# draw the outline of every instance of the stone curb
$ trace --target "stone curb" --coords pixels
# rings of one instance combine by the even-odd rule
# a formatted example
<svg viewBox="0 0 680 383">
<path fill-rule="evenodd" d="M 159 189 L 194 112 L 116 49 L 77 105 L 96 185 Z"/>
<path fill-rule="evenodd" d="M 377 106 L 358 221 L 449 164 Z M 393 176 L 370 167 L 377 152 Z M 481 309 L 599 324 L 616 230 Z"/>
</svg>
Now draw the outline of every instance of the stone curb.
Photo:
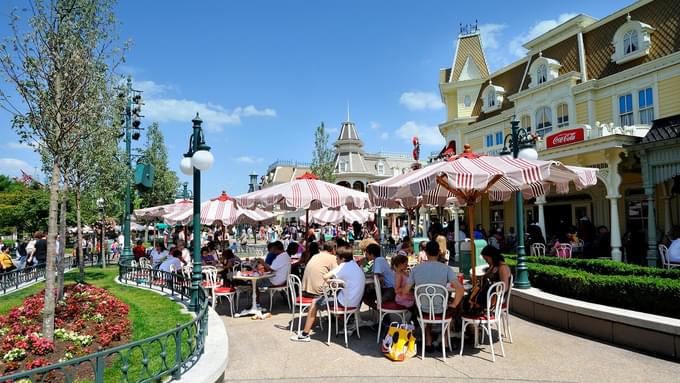
<svg viewBox="0 0 680 383">
<path fill-rule="evenodd" d="M 229 360 L 229 339 L 223 322 L 215 310 L 211 307 L 208 308 L 208 326 L 203 353 L 194 366 L 184 373 L 180 379 L 171 381 L 182 383 L 213 383 L 222 382 Z M 193 315 L 195 314 L 186 310 L 186 305 L 180 300 L 171 296 L 168 292 L 164 292 L 141 285 L 137 285 L 133 283 L 125 283 L 116 278 L 116 282 L 121 285 L 143 289 L 147 291 L 151 291 L 169 298 L 181 305 L 183 312 Z"/>
</svg>

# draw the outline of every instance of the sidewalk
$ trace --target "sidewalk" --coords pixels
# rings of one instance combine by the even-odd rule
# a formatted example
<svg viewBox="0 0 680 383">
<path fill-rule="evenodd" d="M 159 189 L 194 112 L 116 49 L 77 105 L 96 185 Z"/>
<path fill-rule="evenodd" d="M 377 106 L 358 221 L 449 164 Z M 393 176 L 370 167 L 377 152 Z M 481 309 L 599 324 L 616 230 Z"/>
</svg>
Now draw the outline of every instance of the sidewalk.
<svg viewBox="0 0 680 383">
<path fill-rule="evenodd" d="M 510 318 L 514 344 L 505 344 L 506 358 L 497 355 L 496 364 L 492 363 L 488 345 L 477 350 L 466 344 L 463 357 L 459 356 L 457 347 L 452 354 L 447 351 L 446 364 L 441 359 L 441 353 L 426 355 L 426 359 L 415 358 L 402 363 L 392 362 L 381 355 L 375 332 L 368 328 L 361 328 L 361 340 L 354 335 L 349 340 L 349 348 L 345 348 L 342 335 L 331 338 L 331 346 L 326 345 L 327 328 L 324 322 L 324 331 L 317 327 L 310 343 L 295 343 L 288 339 L 291 334 L 288 330 L 291 316 L 282 297 L 277 297 L 273 317 L 265 320 L 252 320 L 248 318 L 231 318 L 226 301 L 217 307 L 230 338 L 230 360 L 225 375 L 225 382 L 250 382 L 267 381 L 290 382 L 384 382 L 461 382 L 466 381 L 509 382 L 675 382 L 680 374 L 680 364 L 648 356 L 547 328 L 515 317 Z M 241 305 L 245 306 L 247 300 L 242 298 Z"/>
</svg>

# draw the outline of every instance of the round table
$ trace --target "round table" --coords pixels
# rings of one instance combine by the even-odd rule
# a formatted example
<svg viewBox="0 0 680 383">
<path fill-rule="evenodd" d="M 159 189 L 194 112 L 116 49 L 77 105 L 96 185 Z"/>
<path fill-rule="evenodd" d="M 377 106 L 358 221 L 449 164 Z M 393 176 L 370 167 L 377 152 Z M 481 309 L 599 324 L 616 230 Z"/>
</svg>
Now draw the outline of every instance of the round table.
<svg viewBox="0 0 680 383">
<path fill-rule="evenodd" d="M 238 272 L 232 278 L 247 281 L 251 281 L 252 285 L 252 305 L 250 309 L 246 309 L 240 312 L 235 314 L 234 317 L 238 317 L 250 315 L 261 315 L 264 309 L 257 309 L 257 280 L 264 278 L 269 278 L 275 275 L 272 273 L 259 273 L 257 272 L 245 274 Z"/>
</svg>

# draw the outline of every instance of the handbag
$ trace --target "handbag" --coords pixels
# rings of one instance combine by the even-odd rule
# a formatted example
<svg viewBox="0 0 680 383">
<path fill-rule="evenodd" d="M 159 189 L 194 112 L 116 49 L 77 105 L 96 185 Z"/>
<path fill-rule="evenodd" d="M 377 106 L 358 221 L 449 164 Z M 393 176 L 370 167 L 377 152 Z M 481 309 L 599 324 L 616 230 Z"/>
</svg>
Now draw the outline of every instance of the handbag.
<svg viewBox="0 0 680 383">
<path fill-rule="evenodd" d="M 487 304 L 486 300 L 489 287 L 493 284 L 490 278 L 485 276 L 481 278 L 481 282 L 479 284 L 475 284 L 470 292 L 466 301 L 465 310 L 467 314 L 472 315 L 479 315 L 483 314 Z M 493 301 L 492 305 L 496 303 Z"/>
<path fill-rule="evenodd" d="M 411 358 L 417 354 L 416 345 L 416 339 L 413 334 L 414 328 L 413 324 L 401 324 L 397 322 L 392 322 L 389 327 L 386 335 L 381 343 L 381 350 L 387 358 L 393 361 L 404 361 Z"/>
</svg>

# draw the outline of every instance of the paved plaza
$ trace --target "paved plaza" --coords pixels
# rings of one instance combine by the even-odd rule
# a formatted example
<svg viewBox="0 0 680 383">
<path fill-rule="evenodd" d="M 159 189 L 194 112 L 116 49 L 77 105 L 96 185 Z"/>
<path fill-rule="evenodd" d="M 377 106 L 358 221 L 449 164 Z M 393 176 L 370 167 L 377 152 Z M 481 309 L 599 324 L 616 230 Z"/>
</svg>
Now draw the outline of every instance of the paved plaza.
<svg viewBox="0 0 680 383">
<path fill-rule="evenodd" d="M 310 343 L 295 343 L 288 339 L 291 334 L 288 329 L 291 317 L 283 299 L 279 297 L 272 317 L 264 320 L 229 317 L 226 300 L 217 307 L 228 333 L 230 358 L 224 381 L 235 382 L 278 381 L 285 382 L 440 382 L 460 381 L 511 382 L 675 382 L 680 375 L 680 364 L 623 349 L 551 329 L 514 317 L 511 322 L 514 344 L 505 343 L 506 358 L 497 356 L 496 363 L 492 363 L 488 345 L 477 350 L 466 344 L 463 357 L 458 355 L 458 348 L 442 362 L 440 353 L 426 355 L 426 359 L 414 358 L 405 362 L 392 362 L 381 355 L 376 339 L 376 332 L 367 327 L 361 328 L 362 339 L 351 336 L 348 349 L 344 347 L 342 335 L 332 336 L 330 347 L 325 343 L 327 332 L 317 327 Z M 242 296 L 241 308 L 245 307 L 245 300 Z"/>
</svg>

